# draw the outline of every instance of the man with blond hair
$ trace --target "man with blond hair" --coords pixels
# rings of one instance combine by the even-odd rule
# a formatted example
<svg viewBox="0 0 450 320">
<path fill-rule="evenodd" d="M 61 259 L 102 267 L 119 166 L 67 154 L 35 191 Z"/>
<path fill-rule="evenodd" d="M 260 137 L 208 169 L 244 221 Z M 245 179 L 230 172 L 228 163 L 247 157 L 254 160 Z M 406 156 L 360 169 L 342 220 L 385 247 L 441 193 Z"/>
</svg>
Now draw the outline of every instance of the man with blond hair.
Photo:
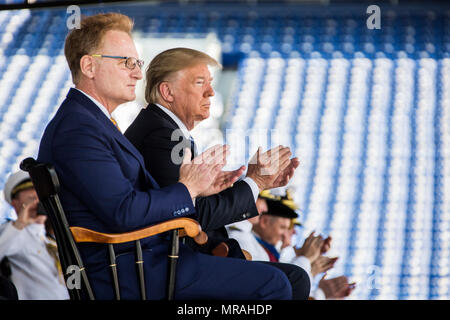
<svg viewBox="0 0 450 320">
<path fill-rule="evenodd" d="M 118 105 L 135 99 L 135 85 L 142 77 L 143 62 L 139 58 L 131 34 L 133 23 L 128 17 L 117 13 L 107 13 L 84 18 L 79 29 L 73 29 L 66 38 L 65 53 L 75 84 L 45 130 L 40 146 L 38 161 L 50 163 L 55 167 L 61 186 L 60 197 L 70 225 L 83 227 L 106 233 L 128 232 L 177 217 L 196 215 L 194 200 L 201 195 L 206 195 L 224 164 L 223 159 L 227 151 L 225 146 L 215 146 L 204 156 L 207 161 L 191 161 L 188 150 L 180 168 L 180 177 L 174 184 L 161 188 L 145 168 L 143 157 L 114 125 L 110 115 Z M 264 264 L 253 265 L 239 259 L 228 259 L 206 255 L 194 251 L 180 243 L 175 292 L 175 299 L 291 299 L 290 285 L 285 275 L 277 270 Z M 165 284 L 167 276 L 167 254 L 169 242 L 165 235 L 141 239 L 147 292 L 149 299 L 161 299 L 165 297 Z M 107 247 L 86 243 L 78 246 L 96 299 L 114 299 L 112 281 L 108 270 Z M 122 299 L 138 299 L 140 295 L 134 267 L 134 250 L 129 244 L 115 245 L 118 274 Z"/>
<path fill-rule="evenodd" d="M 168 186 L 178 181 L 185 148 L 191 149 L 192 156 L 196 154 L 196 147 L 189 132 L 201 121 L 208 118 L 210 113 L 210 98 L 215 94 L 211 84 L 212 78 L 208 67 L 220 67 L 217 61 L 205 53 L 190 48 L 173 48 L 160 53 L 151 62 L 146 72 L 146 83 L 145 96 L 149 105 L 140 112 L 135 120 L 128 128 L 125 135 L 143 155 L 147 169 L 161 186 Z M 246 176 L 242 181 L 235 182 L 244 173 L 245 165 L 233 171 L 221 171 L 216 180 L 209 189 L 210 196 L 197 198 L 195 203 L 196 217 L 210 240 L 208 246 L 200 247 L 191 241 L 189 245 L 195 250 L 214 253 L 215 246 L 225 241 L 229 248 L 228 257 L 244 258 L 239 244 L 228 236 L 225 225 L 257 216 L 258 212 L 255 204 L 259 191 L 285 185 L 293 175 L 295 169 L 298 165 L 298 158 L 290 159 L 291 151 L 286 147 L 280 146 L 264 153 L 259 150 L 249 164 Z M 294 299 L 306 299 L 309 291 L 309 281 L 305 272 L 297 266 L 281 264 L 269 264 L 280 269 L 288 276 L 292 286 Z"/>
</svg>

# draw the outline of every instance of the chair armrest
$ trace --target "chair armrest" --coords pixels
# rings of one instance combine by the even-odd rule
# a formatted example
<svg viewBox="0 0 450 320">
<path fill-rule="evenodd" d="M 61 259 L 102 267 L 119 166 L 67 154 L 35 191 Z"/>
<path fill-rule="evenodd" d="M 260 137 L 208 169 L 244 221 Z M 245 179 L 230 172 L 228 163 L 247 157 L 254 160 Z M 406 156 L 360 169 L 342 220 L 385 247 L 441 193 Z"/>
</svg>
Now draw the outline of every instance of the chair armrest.
<svg viewBox="0 0 450 320">
<path fill-rule="evenodd" d="M 229 252 L 229 248 L 227 244 L 224 242 L 219 243 L 212 251 L 212 255 L 215 256 L 227 257 Z"/>
<path fill-rule="evenodd" d="M 243 249 L 241 249 L 246 259 L 246 260 L 251 261 L 252 261 L 252 255 L 250 254 L 251 253 Z"/>
<path fill-rule="evenodd" d="M 76 243 L 85 242 L 90 242 L 114 244 L 128 242 L 137 240 L 159 234 L 170 230 L 181 229 L 183 234 L 193 238 L 200 245 L 207 242 L 207 235 L 201 229 L 201 227 L 198 222 L 190 218 L 177 218 L 131 232 L 112 234 L 102 233 L 81 227 L 69 227 Z"/>
</svg>

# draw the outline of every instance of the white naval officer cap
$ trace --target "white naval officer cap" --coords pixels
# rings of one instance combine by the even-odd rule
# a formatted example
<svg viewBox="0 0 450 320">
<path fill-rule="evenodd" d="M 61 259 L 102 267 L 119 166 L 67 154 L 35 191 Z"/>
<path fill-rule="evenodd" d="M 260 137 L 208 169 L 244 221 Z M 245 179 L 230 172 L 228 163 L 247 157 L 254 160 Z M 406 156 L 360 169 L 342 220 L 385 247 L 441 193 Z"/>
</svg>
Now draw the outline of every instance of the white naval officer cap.
<svg viewBox="0 0 450 320">
<path fill-rule="evenodd" d="M 33 187 L 29 174 L 25 171 L 19 170 L 17 173 L 10 174 L 5 184 L 4 191 L 4 197 L 7 202 L 11 205 L 12 203 L 12 199 L 13 195 L 22 190 L 28 189 Z"/>
</svg>

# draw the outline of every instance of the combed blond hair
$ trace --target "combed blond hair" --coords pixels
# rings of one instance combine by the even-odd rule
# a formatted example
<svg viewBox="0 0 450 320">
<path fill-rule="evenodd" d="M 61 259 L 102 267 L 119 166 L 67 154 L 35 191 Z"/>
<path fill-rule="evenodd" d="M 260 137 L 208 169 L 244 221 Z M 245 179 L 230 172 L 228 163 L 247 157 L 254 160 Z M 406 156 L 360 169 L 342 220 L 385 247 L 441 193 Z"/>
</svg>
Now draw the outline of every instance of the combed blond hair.
<svg viewBox="0 0 450 320">
<path fill-rule="evenodd" d="M 162 52 L 153 58 L 146 71 L 146 79 L 145 98 L 148 103 L 156 103 L 159 99 L 159 86 L 162 82 L 166 81 L 175 73 L 179 71 L 196 65 L 202 63 L 215 67 L 221 67 L 221 65 L 213 58 L 203 52 L 187 48 L 174 48 Z"/>
<path fill-rule="evenodd" d="M 102 45 L 103 38 L 106 32 L 112 30 L 122 31 L 127 33 L 131 36 L 134 23 L 128 16 L 118 13 L 107 13 L 84 17 L 81 21 L 79 29 L 72 29 L 66 37 L 64 52 L 72 75 L 72 79 L 75 85 L 79 81 L 80 73 L 80 60 L 84 55 L 93 54 L 95 50 Z"/>
</svg>

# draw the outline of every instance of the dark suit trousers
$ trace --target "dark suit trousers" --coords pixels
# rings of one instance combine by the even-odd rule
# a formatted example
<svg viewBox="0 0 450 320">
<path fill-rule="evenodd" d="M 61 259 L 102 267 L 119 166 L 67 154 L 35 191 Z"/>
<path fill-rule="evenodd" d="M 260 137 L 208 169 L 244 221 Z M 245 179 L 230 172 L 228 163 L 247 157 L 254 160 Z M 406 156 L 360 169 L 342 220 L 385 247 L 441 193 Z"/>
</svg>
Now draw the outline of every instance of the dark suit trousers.
<svg viewBox="0 0 450 320">
<path fill-rule="evenodd" d="M 293 264 L 284 263 L 276 262 L 264 262 L 260 261 L 260 262 L 277 268 L 283 272 L 287 276 L 292 288 L 292 300 L 307 300 L 309 296 L 310 292 L 310 288 L 311 286 L 309 277 L 305 270 L 298 266 Z"/>
</svg>

